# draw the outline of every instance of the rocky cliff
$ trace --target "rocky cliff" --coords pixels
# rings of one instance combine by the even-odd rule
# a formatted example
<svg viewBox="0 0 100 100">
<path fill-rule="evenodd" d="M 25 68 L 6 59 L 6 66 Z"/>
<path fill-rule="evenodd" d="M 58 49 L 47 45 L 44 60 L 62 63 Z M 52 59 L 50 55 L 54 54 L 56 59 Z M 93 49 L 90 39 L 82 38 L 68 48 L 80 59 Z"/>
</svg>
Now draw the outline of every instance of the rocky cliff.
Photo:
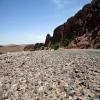
<svg viewBox="0 0 100 100">
<path fill-rule="evenodd" d="M 92 2 L 86 5 L 79 11 L 74 15 L 76 16 L 73 16 L 66 21 L 68 22 L 66 22 L 62 25 L 58 26 L 54 31 L 53 37 L 52 37 L 51 41 L 51 45 L 59 44 L 57 45 L 62 46 L 63 46 L 67 48 L 100 48 L 100 0 L 92 0 Z M 46 45 L 48 45 L 47 43 Z M 50 44 L 50 41 L 49 42 Z"/>
<path fill-rule="evenodd" d="M 45 42 L 45 46 L 48 47 L 50 47 L 51 41 L 52 38 L 50 34 L 47 34 Z"/>
</svg>

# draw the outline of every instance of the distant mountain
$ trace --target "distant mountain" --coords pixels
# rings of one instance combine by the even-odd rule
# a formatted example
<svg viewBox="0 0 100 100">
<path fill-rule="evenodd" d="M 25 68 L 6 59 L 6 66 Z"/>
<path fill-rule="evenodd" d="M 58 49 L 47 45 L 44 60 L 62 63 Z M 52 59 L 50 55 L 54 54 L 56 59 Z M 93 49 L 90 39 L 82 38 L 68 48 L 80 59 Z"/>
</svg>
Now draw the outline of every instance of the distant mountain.
<svg viewBox="0 0 100 100">
<path fill-rule="evenodd" d="M 67 20 L 67 22 L 63 23 L 65 24 L 59 26 L 55 29 L 52 37 L 49 35 L 47 35 L 46 40 L 46 46 L 53 47 L 58 47 L 56 46 L 60 47 L 63 46 L 67 48 L 100 48 L 100 0 L 92 0 L 92 2 L 86 5 L 79 11 L 74 15 L 76 16 L 73 16 Z"/>
</svg>

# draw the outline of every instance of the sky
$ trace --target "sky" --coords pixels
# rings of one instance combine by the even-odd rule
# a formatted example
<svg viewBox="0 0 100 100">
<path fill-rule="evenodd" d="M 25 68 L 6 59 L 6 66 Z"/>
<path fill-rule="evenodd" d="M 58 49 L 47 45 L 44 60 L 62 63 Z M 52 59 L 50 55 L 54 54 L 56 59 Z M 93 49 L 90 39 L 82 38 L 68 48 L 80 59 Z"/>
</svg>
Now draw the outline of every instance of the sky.
<svg viewBox="0 0 100 100">
<path fill-rule="evenodd" d="M 29 44 L 33 43 L 33 44 L 37 42 L 44 42 L 46 37 L 47 33 L 51 33 L 49 34 L 53 35 L 53 30 L 58 26 L 61 24 L 62 24 L 67 21 L 68 18 L 72 16 L 86 4 L 92 1 L 90 0 L 0 0 L 0 45 L 15 44 Z"/>
</svg>

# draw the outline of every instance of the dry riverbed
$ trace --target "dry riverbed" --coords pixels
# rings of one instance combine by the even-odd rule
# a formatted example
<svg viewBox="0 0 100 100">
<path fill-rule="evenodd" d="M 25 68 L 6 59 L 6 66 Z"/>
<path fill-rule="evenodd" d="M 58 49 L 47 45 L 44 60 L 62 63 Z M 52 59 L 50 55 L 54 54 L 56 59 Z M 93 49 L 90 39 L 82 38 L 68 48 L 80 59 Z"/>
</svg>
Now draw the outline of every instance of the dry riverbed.
<svg viewBox="0 0 100 100">
<path fill-rule="evenodd" d="M 4 54 L 0 55 L 0 100 L 100 100 L 100 50 L 66 50 L 60 49 L 56 51 L 41 51 L 25 52 L 21 52 Z"/>
</svg>

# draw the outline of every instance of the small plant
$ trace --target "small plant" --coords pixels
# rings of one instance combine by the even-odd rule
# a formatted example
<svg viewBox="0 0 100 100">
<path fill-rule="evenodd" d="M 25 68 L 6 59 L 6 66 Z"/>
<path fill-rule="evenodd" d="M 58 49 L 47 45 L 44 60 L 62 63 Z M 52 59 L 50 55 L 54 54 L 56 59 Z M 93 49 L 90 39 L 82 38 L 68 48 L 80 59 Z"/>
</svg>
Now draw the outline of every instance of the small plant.
<svg viewBox="0 0 100 100">
<path fill-rule="evenodd" d="M 51 47 L 52 49 L 57 50 L 59 49 L 59 44 L 57 42 L 56 44 L 52 44 Z"/>
<path fill-rule="evenodd" d="M 74 38 L 75 37 L 73 32 L 68 34 L 66 35 L 68 36 L 64 36 L 62 41 L 62 45 L 65 47 L 68 46 L 68 45 Z"/>
<path fill-rule="evenodd" d="M 68 38 L 64 39 L 62 42 L 62 45 L 65 47 L 66 46 L 70 43 L 70 39 L 66 39 Z"/>
</svg>

